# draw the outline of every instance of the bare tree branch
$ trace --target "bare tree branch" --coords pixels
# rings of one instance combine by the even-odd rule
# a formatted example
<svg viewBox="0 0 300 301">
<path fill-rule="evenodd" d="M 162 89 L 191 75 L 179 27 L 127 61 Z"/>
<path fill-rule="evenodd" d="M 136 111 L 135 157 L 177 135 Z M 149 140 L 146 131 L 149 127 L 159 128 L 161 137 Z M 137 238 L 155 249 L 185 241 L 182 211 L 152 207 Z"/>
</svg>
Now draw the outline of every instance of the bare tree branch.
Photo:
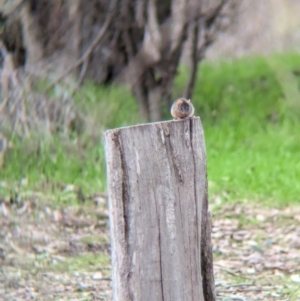
<svg viewBox="0 0 300 301">
<path fill-rule="evenodd" d="M 199 27 L 203 29 L 203 18 L 199 18 L 200 14 L 200 9 L 201 9 L 198 1 L 196 0 L 197 1 L 193 1 L 193 12 L 195 15 L 195 17 L 190 26 L 189 32 L 191 36 L 191 41 L 190 64 L 190 69 L 191 67 L 189 78 L 185 88 L 184 95 L 186 98 L 190 99 L 192 96 L 198 68 L 198 49 L 199 31 Z"/>
<path fill-rule="evenodd" d="M 34 32 L 34 24 L 38 28 L 36 38 L 42 32 L 47 32 L 47 28 L 51 27 L 52 31 L 59 30 L 73 24 L 72 30 L 57 34 L 60 38 L 53 47 L 66 43 L 64 51 L 59 49 L 55 54 L 68 66 L 47 87 L 46 92 L 53 88 L 56 84 L 70 73 L 76 70 L 78 74 L 77 81 L 71 92 L 73 94 L 85 78 L 92 78 L 98 83 L 108 84 L 114 82 L 128 85 L 136 96 L 141 114 L 146 119 L 157 120 L 162 118 L 163 106 L 167 106 L 172 98 L 172 87 L 184 49 L 183 45 L 188 39 L 189 51 L 190 71 L 183 95 L 188 98 L 192 97 L 198 69 L 198 63 L 203 59 L 207 49 L 217 37 L 217 33 L 226 27 L 225 21 L 230 19 L 231 3 L 238 0 L 169 0 L 165 1 L 155 0 L 114 0 L 88 1 L 78 0 L 74 5 L 72 0 L 62 1 L 49 0 L 49 13 L 41 3 L 47 3 L 47 0 L 40 0 L 40 16 L 38 9 L 27 9 L 26 20 L 21 21 L 25 30 L 23 37 L 28 45 L 29 52 L 28 57 L 37 58 L 33 54 L 35 49 L 30 42 L 30 37 L 26 36 L 26 32 Z M 59 11 L 62 20 L 66 20 L 64 26 L 60 26 L 57 20 L 52 24 L 46 25 L 42 22 L 34 22 L 37 14 L 43 22 L 43 15 L 54 15 L 59 4 Z M 51 62 L 54 55 L 48 57 L 43 45 L 44 40 L 51 44 L 49 38 L 40 41 L 41 50 L 38 54 L 46 63 Z M 19 0 L 20 3 L 28 4 L 30 1 Z M 103 7 L 108 7 L 107 12 L 103 11 Z M 80 19 L 80 26 L 75 22 Z M 50 31 L 48 35 L 56 35 Z M 72 35 L 73 39 L 69 38 L 68 34 Z M 101 7 L 96 4 L 101 2 Z"/>
<path fill-rule="evenodd" d="M 120 0 L 115 0 L 111 2 L 111 5 L 107 15 L 107 17 L 101 29 L 91 44 L 85 52 L 77 61 L 74 65 L 71 66 L 64 72 L 53 82 L 47 87 L 45 91 L 46 93 L 50 91 L 56 84 L 80 65 L 87 60 L 92 53 L 95 47 L 99 44 L 101 40 L 104 36 L 108 29 L 117 11 L 117 5 L 119 1 Z"/>
<path fill-rule="evenodd" d="M 205 25 L 207 28 L 211 27 L 219 16 L 221 11 L 226 3 L 227 3 L 231 0 L 221 0 L 219 4 L 214 7 L 210 8 L 205 12 L 203 13 L 205 20 Z"/>
</svg>

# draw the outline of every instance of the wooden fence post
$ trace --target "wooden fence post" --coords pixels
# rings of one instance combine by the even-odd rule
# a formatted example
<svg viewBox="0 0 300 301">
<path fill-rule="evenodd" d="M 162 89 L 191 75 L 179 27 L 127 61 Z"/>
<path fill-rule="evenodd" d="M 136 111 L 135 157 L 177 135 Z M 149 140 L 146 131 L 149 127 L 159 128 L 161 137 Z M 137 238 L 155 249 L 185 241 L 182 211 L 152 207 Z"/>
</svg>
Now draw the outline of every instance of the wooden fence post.
<svg viewBox="0 0 300 301">
<path fill-rule="evenodd" d="M 212 258 L 211 237 L 211 221 L 208 208 L 205 143 L 201 124 L 198 116 L 187 120 L 160 122 L 109 130 L 104 133 L 105 148 L 107 167 L 111 238 L 113 295 L 113 301 L 216 301 L 215 293 Z"/>
</svg>

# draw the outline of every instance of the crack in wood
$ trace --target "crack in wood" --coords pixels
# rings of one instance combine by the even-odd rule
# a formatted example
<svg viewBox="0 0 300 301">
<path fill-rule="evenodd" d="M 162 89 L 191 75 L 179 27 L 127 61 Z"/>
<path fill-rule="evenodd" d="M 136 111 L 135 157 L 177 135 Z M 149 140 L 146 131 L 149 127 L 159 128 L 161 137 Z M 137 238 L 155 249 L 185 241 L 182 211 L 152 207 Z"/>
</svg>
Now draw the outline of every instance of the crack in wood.
<svg viewBox="0 0 300 301">
<path fill-rule="evenodd" d="M 159 262 L 160 270 L 161 286 L 161 292 L 162 300 L 164 300 L 164 285 L 163 281 L 164 283 L 162 268 L 163 270 L 162 263 L 162 254 L 161 237 L 161 233 L 160 224 L 159 215 L 158 217 L 158 221 L 159 229 L 158 238 L 159 254 Z"/>
<path fill-rule="evenodd" d="M 124 226 L 125 242 L 127 242 L 127 251 L 129 255 L 129 243 L 128 239 L 129 231 L 129 224 L 128 220 L 129 212 L 129 191 L 128 178 L 128 174 L 126 165 L 126 161 L 124 157 L 124 151 L 122 146 L 122 142 L 121 135 L 118 135 L 118 139 L 120 155 L 121 159 L 122 180 L 122 190 L 123 210 Z"/>
</svg>

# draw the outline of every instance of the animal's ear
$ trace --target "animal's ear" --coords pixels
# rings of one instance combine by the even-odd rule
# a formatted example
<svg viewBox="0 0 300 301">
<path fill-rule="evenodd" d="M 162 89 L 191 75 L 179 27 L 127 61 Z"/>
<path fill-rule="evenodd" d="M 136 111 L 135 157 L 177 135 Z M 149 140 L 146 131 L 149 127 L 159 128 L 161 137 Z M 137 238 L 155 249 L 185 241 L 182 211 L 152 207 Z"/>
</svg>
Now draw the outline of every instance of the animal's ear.
<svg viewBox="0 0 300 301">
<path fill-rule="evenodd" d="M 186 101 L 190 103 L 192 101 L 189 99 Z"/>
</svg>

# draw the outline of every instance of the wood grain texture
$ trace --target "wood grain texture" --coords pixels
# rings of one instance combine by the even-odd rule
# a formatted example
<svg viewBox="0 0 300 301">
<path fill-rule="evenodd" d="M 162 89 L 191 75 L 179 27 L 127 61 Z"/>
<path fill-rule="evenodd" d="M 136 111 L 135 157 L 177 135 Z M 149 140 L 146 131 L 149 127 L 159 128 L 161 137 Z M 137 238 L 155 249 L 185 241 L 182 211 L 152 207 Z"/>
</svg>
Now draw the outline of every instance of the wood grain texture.
<svg viewBox="0 0 300 301">
<path fill-rule="evenodd" d="M 208 212 L 205 142 L 199 117 L 180 121 L 169 121 L 141 125 L 106 131 L 104 137 L 107 167 L 112 255 L 112 273 L 114 301 L 144 300 L 149 301 L 184 301 L 215 301 L 210 232 L 210 220 Z"/>
</svg>

